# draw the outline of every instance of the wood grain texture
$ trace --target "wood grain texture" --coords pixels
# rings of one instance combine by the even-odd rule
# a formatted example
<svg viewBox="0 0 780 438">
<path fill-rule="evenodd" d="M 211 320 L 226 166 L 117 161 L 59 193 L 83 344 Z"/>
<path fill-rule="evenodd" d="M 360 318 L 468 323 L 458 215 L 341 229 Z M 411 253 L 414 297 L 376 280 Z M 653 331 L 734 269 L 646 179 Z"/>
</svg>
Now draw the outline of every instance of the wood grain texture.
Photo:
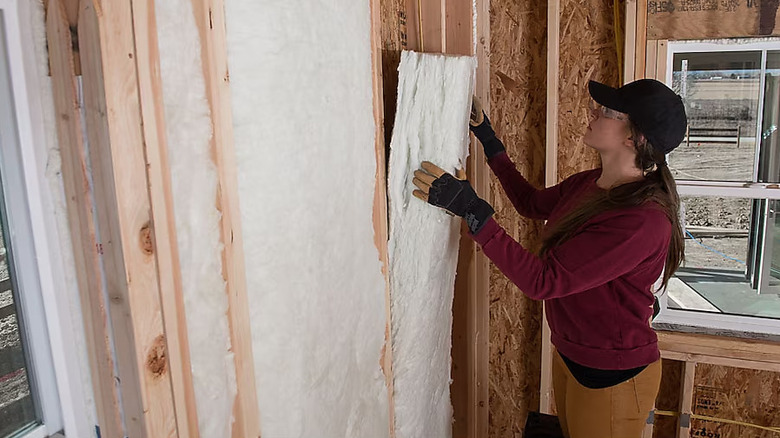
<svg viewBox="0 0 780 438">
<path fill-rule="evenodd" d="M 84 0 L 79 20 L 89 20 L 89 26 L 97 26 L 99 37 L 99 50 L 91 51 L 85 65 L 96 66 L 88 72 L 84 69 L 85 100 L 97 104 L 86 107 L 86 123 L 90 138 L 90 149 L 98 222 L 102 241 L 103 257 L 121 388 L 121 397 L 127 436 L 135 437 L 177 437 L 176 420 L 162 313 L 151 212 L 138 81 L 131 4 L 127 1 L 95 2 Z M 88 56 L 85 50 L 82 59 Z"/>
<path fill-rule="evenodd" d="M 689 437 L 690 422 L 683 417 L 691 415 L 693 406 L 693 385 L 697 364 L 694 362 L 685 362 L 684 367 L 682 385 L 680 389 L 680 417 L 678 417 L 678 425 L 677 438 Z"/>
<path fill-rule="evenodd" d="M 379 0 L 380 16 L 380 36 L 382 79 L 383 109 L 384 119 L 384 135 L 386 152 L 385 161 L 387 162 L 392 131 L 396 111 L 398 79 L 398 67 L 400 63 L 400 52 L 407 48 L 409 32 L 416 32 L 413 25 L 409 26 L 406 1 L 402 0 Z"/>
<path fill-rule="evenodd" d="M 184 302 L 178 244 L 176 229 L 167 140 L 165 115 L 160 67 L 160 60 L 154 2 L 134 2 L 132 4 L 136 68 L 140 101 L 149 197 L 152 211 L 153 249 L 157 265 L 157 278 L 164 323 L 166 356 L 171 381 L 177 433 L 181 436 L 197 438 L 199 433 L 192 374 L 185 307 Z"/>
<path fill-rule="evenodd" d="M 445 44 L 444 11 L 444 0 L 410 0 L 413 4 L 416 3 L 417 15 L 419 27 L 419 38 L 418 45 L 416 50 L 423 52 L 434 53 L 444 53 Z"/>
<path fill-rule="evenodd" d="M 692 410 L 694 414 L 727 419 L 768 427 L 780 427 L 780 373 L 767 371 L 735 368 L 709 364 L 698 364 L 693 384 L 693 406 Z M 710 436 L 724 438 L 732 437 L 749 438 L 777 437 L 777 433 L 741 425 L 723 423 L 698 419 L 693 419 L 690 430 L 694 436 Z"/>
<path fill-rule="evenodd" d="M 499 138 L 504 142 L 508 153 L 522 174 L 533 184 L 540 188 L 544 185 L 546 112 L 546 84 L 547 2 L 519 2 L 507 0 L 492 0 L 490 12 L 490 118 Z M 491 265 L 489 293 L 490 299 L 489 437 L 521 437 L 527 411 L 538 410 L 541 366 L 541 303 L 527 299 L 498 269 Z M 520 217 L 514 210 L 495 177 L 491 177 L 491 202 L 496 211 L 496 219 L 510 235 L 528 247 L 535 248 L 543 223 Z"/>
<path fill-rule="evenodd" d="M 589 80 L 596 80 L 611 86 L 619 86 L 619 69 L 614 34 L 612 2 L 603 0 L 589 0 L 585 1 L 563 0 L 561 4 L 560 42 L 559 101 L 558 182 L 575 173 L 600 166 L 600 161 L 597 153 L 583 144 L 582 139 L 590 118 L 588 107 L 589 96 L 587 85 Z"/>
<path fill-rule="evenodd" d="M 743 37 L 780 35 L 780 13 L 778 0 L 755 1 L 751 0 L 742 1 L 734 0 L 651 0 L 647 3 L 647 39 L 673 39 L 677 40 L 694 39 Z"/>
<path fill-rule="evenodd" d="M 730 338 L 721 336 L 702 335 L 660 331 L 658 335 L 662 356 L 680 361 L 697 362 L 695 375 L 686 384 L 683 380 L 682 363 L 664 360 L 664 370 L 657 405 L 659 409 L 685 412 L 688 402 L 681 397 L 674 400 L 673 393 L 685 390 L 692 400 L 691 411 L 695 414 L 721 418 L 772 427 L 780 425 L 780 415 L 778 395 L 780 390 L 780 344 L 766 340 Z M 718 436 L 724 438 L 733 436 L 748 437 L 771 437 L 777 434 L 759 429 L 705 420 L 693 420 L 689 431 L 697 436 Z M 666 417 L 656 430 L 656 437 L 666 437 L 670 427 Z M 667 363 L 676 364 L 667 370 Z"/>
<path fill-rule="evenodd" d="M 67 203 L 68 222 L 74 249 L 74 260 L 82 311 L 85 337 L 99 426 L 106 436 L 123 436 L 118 389 L 115 383 L 113 355 L 111 351 L 108 315 L 102 287 L 103 277 L 100 265 L 100 244 L 97 240 L 93 198 L 88 178 L 88 161 L 82 131 L 82 118 L 76 82 L 70 25 L 66 17 L 66 7 L 58 0 L 49 0 L 46 27 L 58 139 L 62 164 L 62 176 Z M 94 43 L 95 33 L 88 28 L 80 27 L 85 37 L 82 42 L 87 50 L 96 50 Z M 78 3 L 75 11 L 70 11 L 76 21 L 78 16 Z"/>
<path fill-rule="evenodd" d="M 780 365 L 780 343 L 754 339 L 742 339 L 708 335 L 679 333 L 680 332 L 658 331 L 659 344 L 662 354 L 667 356 L 671 353 L 677 353 L 685 355 L 697 355 L 705 357 L 719 357 L 745 361 L 745 365 L 753 361 L 752 367 L 774 367 Z"/>
<path fill-rule="evenodd" d="M 201 57 L 212 125 L 211 147 L 218 176 L 218 185 L 216 205 L 221 214 L 220 223 L 220 238 L 223 245 L 222 256 L 222 274 L 225 280 L 228 300 L 228 317 L 231 347 L 234 356 L 237 390 L 233 411 L 234 420 L 231 434 L 232 438 L 251 437 L 260 437 L 259 411 L 257 397 L 248 300 L 247 295 L 245 265 L 237 176 L 237 166 L 234 148 L 230 85 L 227 57 L 224 0 L 191 0 L 201 43 Z"/>
</svg>

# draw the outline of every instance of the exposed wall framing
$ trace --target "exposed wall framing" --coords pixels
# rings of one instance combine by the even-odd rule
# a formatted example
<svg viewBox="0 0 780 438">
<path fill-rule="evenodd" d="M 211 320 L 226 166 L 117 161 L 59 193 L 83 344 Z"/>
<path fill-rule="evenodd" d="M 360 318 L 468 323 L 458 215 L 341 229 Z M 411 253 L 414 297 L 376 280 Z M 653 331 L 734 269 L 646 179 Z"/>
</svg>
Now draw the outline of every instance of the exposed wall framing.
<svg viewBox="0 0 780 438">
<path fill-rule="evenodd" d="M 82 243 L 79 274 L 87 323 L 103 321 L 104 326 L 87 324 L 90 336 L 106 342 L 88 342 L 98 348 L 90 353 L 90 366 L 96 375 L 99 418 L 102 436 L 199 436 L 192 385 L 170 187 L 153 2 L 122 1 L 109 3 L 71 0 L 50 0 L 55 13 L 50 14 L 49 36 L 59 113 L 63 113 L 60 136 L 66 152 L 68 195 L 75 200 L 70 216 L 74 241 Z M 230 330 L 238 383 L 232 437 L 260 436 L 252 359 L 233 145 L 229 82 L 226 56 L 223 0 L 192 0 L 200 41 L 213 132 L 212 149 L 219 176 L 218 197 L 214 201 L 222 214 L 223 272 L 228 288 Z M 472 8 L 459 2 L 427 3 L 424 12 L 410 3 L 393 15 L 399 20 L 399 32 L 382 41 L 384 48 L 407 40 L 400 28 L 407 10 L 416 11 L 414 42 L 423 45 L 422 32 L 437 28 L 441 38 L 429 37 L 429 47 L 437 48 L 437 40 L 448 53 L 471 53 Z M 383 123 L 383 74 L 401 49 L 392 49 L 388 60 L 379 56 L 381 3 L 371 1 L 374 108 L 377 168 L 374 213 L 375 241 L 383 264 L 387 259 L 386 163 Z M 83 156 L 75 77 L 82 72 L 90 156 Z M 110 329 L 101 296 L 100 258 L 103 262 L 112 316 Z M 480 406 L 483 413 L 479 424 L 487 424 L 486 396 L 473 404 L 469 414 L 471 428 Z M 387 347 L 382 362 L 388 386 L 392 390 L 391 349 Z M 120 376 L 114 376 L 108 332 L 113 331 Z M 469 355 L 468 382 L 474 382 L 475 354 L 470 344 Z M 470 241 L 469 278 L 476 278 L 475 250 Z M 473 308 L 475 283 L 468 282 L 468 310 Z M 116 380 L 121 381 L 123 413 L 119 413 Z M 95 193 L 90 193 L 85 171 L 91 167 Z M 90 196 L 94 196 L 98 212 L 97 223 L 93 223 Z M 389 75 L 395 96 L 396 64 Z M 480 389 L 471 388 L 465 397 L 473 401 Z M 475 313 L 470 312 L 469 330 L 474 330 Z M 390 433 L 394 434 L 391 390 Z M 480 388 L 486 389 L 486 362 Z M 96 241 L 94 229 L 100 229 L 101 241 Z M 394 98 L 385 107 L 394 109 Z"/>
<path fill-rule="evenodd" d="M 488 103 L 488 78 L 483 66 L 487 65 L 488 45 L 488 22 L 479 19 L 487 15 L 488 0 L 478 0 L 477 31 L 478 37 L 477 52 L 473 54 L 472 27 L 472 6 L 471 2 L 420 0 L 381 0 L 379 4 L 381 19 L 382 76 L 385 120 L 385 144 L 388 145 L 395 113 L 398 75 L 397 70 L 401 51 L 406 49 L 427 52 L 467 55 L 477 54 L 478 64 L 475 93 Z M 454 412 L 453 437 L 487 436 L 488 403 L 487 399 L 488 377 L 487 357 L 488 341 L 487 297 L 482 291 L 487 290 L 487 259 L 479 253 L 471 238 L 463 238 L 461 243 L 453 309 L 452 387 L 451 393 Z M 484 162 L 481 147 L 475 148 L 473 143 L 466 173 L 478 192 L 484 195 L 488 192 L 486 168 L 471 164 Z"/>
<path fill-rule="evenodd" d="M 77 1 L 67 3 L 72 20 L 68 20 L 66 5 L 57 0 L 50 0 L 47 6 L 47 37 L 50 53 L 50 69 L 57 116 L 57 127 L 62 163 L 62 174 L 66 196 L 71 202 L 67 202 L 71 239 L 75 249 L 74 256 L 80 299 L 83 305 L 85 334 L 90 367 L 93 371 L 92 383 L 95 396 L 98 421 L 106 436 L 120 436 L 123 432 L 119 409 L 119 396 L 114 374 L 114 362 L 111 351 L 109 321 L 102 286 L 103 279 L 95 225 L 93 221 L 94 204 L 87 174 L 88 160 L 84 147 L 76 76 L 81 72 L 81 62 L 71 43 L 70 23 L 75 23 L 86 36 L 90 31 L 85 19 L 79 26 Z"/>
<path fill-rule="evenodd" d="M 780 421 L 780 413 L 776 407 L 780 401 L 780 345 L 772 342 L 670 332 L 659 332 L 659 344 L 664 362 L 661 389 L 656 404 L 655 424 L 644 437 L 654 436 L 659 438 L 673 436 L 754 437 L 775 436 L 778 432 L 777 425 Z"/>
<path fill-rule="evenodd" d="M 226 283 L 232 352 L 234 356 L 237 394 L 233 409 L 234 421 L 231 437 L 260 436 L 260 429 L 254 370 L 245 273 L 243 241 L 238 201 L 237 174 L 233 141 L 233 131 L 226 46 L 224 4 L 223 0 L 192 0 L 193 10 L 200 37 L 202 62 L 212 124 L 211 146 L 219 180 L 216 203 L 218 209 L 221 213 L 222 273 Z"/>
<path fill-rule="evenodd" d="M 96 211 L 110 305 L 110 311 L 121 384 L 126 434 L 132 436 L 171 436 L 177 433 L 175 400 L 184 400 L 188 394 L 172 394 L 172 374 L 181 373 L 181 369 L 173 370 L 168 360 L 169 354 L 180 354 L 180 350 L 169 350 L 171 338 L 184 332 L 174 328 L 177 318 L 171 318 L 170 325 L 165 328 L 162 314 L 165 304 L 180 302 L 176 298 L 163 300 L 161 293 L 156 239 L 166 245 L 171 242 L 165 228 L 154 220 L 168 220 L 163 217 L 154 218 L 152 196 L 164 196 L 165 187 L 158 185 L 150 188 L 146 165 L 165 166 L 157 161 L 161 156 L 153 151 L 158 146 L 153 123 L 144 131 L 142 104 L 154 106 L 153 85 L 139 85 L 140 75 L 154 75 L 151 64 L 136 65 L 137 54 L 133 28 L 131 2 L 100 3 L 101 9 L 97 12 L 90 0 L 81 2 L 79 17 L 94 33 L 81 35 L 80 56 L 82 60 L 83 76 L 87 133 L 89 138 L 96 204 L 104 207 Z M 184 427 L 188 424 L 185 406 L 180 406 L 180 417 Z M 146 142 L 152 150 L 138 147 Z M 181 290 L 172 289 L 165 292 L 175 294 Z M 186 338 L 177 341 L 186 343 Z"/>
</svg>

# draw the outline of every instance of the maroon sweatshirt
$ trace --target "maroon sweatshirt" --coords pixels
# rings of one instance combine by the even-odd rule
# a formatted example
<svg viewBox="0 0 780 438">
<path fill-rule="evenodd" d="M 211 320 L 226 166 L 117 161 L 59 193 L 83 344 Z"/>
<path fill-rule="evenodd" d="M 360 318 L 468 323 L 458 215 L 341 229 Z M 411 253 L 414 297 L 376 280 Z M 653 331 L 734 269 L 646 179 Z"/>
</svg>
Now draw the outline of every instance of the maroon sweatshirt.
<svg viewBox="0 0 780 438">
<path fill-rule="evenodd" d="M 491 218 L 473 238 L 483 249 L 486 256 L 522 291 L 532 299 L 543 300 L 555 347 L 574 362 L 593 368 L 612 370 L 635 368 L 652 363 L 660 358 L 656 335 L 650 325 L 654 300 L 651 288 L 663 270 L 671 235 L 671 223 L 657 203 L 649 202 L 644 205 L 602 213 L 589 220 L 571 239 L 550 250 L 545 258 L 541 259 L 516 242 L 496 221 Z M 545 231 L 586 197 L 601 189 L 596 184 L 601 168 L 575 174 L 556 186 L 541 190 L 535 188 L 518 172 L 506 153 L 501 153 L 487 161 L 519 214 L 530 218 L 547 220 Z"/>
</svg>

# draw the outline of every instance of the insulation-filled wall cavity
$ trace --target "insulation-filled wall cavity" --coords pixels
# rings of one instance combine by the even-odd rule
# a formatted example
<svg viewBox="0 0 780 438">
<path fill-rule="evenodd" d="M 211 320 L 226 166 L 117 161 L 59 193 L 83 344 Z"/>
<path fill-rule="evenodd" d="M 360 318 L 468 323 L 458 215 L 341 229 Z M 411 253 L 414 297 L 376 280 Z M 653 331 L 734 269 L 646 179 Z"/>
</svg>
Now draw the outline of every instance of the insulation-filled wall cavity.
<svg viewBox="0 0 780 438">
<path fill-rule="evenodd" d="M 475 64 L 475 58 L 425 54 L 403 51 L 399 68 L 398 101 L 390 153 L 389 190 L 390 239 L 389 243 L 395 418 L 396 433 L 398 438 L 451 436 L 452 410 L 449 387 L 450 383 L 452 307 L 460 231 L 460 220 L 412 196 L 412 176 L 422 161 L 430 161 L 449 172 L 454 173 L 465 166 L 469 145 L 468 122 Z"/>
<path fill-rule="evenodd" d="M 227 315 L 228 305 L 221 264 L 220 214 L 216 207 L 218 179 L 210 145 L 211 123 L 201 60 L 201 49 L 191 2 L 186 0 L 155 1 L 163 98 L 179 258 L 181 267 L 182 289 L 186 315 L 191 367 L 200 436 L 206 438 L 231 437 L 233 403 L 236 392 L 235 367 L 231 345 Z"/>
<path fill-rule="evenodd" d="M 374 238 L 372 218 L 376 168 L 369 2 L 338 0 L 327 2 L 234 0 L 225 3 L 227 45 L 238 182 L 254 364 L 262 437 L 381 437 L 389 435 L 387 389 L 380 361 L 385 335 L 385 283 Z"/>
</svg>

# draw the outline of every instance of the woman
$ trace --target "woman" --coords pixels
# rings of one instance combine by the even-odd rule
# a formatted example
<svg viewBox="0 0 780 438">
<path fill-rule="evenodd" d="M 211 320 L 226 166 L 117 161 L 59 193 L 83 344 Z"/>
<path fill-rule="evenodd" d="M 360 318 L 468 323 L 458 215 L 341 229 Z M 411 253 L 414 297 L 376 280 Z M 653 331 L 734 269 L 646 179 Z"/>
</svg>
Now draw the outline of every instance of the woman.
<svg viewBox="0 0 780 438">
<path fill-rule="evenodd" d="M 556 405 L 564 436 L 574 438 L 638 438 L 654 403 L 662 376 L 657 338 L 650 324 L 654 304 L 653 285 L 661 275 L 664 288 L 683 259 L 684 242 L 678 216 L 679 200 L 665 157 L 684 138 L 687 122 L 681 98 L 666 86 L 655 80 L 638 80 L 617 89 L 592 81 L 588 84 L 592 102 L 592 117 L 583 142 L 600 154 L 602 167 L 573 175 L 554 187 L 537 191 L 518 173 L 479 105 L 472 110 L 471 129 L 483 145 L 488 162 L 519 214 L 530 218 L 547 220 L 538 257 L 513 240 L 492 218 L 493 208 L 475 194 L 468 181 L 458 180 L 427 161 L 415 174 L 416 196 L 466 219 L 471 235 L 491 261 L 530 298 L 543 300 L 556 352 L 553 363 L 553 383 Z"/>
</svg>

